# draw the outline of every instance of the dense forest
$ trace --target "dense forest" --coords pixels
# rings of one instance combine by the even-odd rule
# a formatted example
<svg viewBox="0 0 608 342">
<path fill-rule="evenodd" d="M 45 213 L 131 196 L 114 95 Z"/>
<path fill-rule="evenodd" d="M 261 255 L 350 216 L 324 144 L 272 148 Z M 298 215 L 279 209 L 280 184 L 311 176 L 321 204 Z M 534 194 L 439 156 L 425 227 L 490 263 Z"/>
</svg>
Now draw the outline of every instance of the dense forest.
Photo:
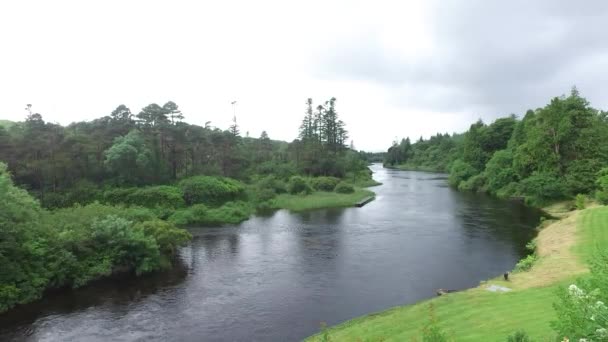
<svg viewBox="0 0 608 342">
<path fill-rule="evenodd" d="M 608 113 L 591 107 L 574 86 L 569 96 L 554 97 L 545 107 L 527 111 L 521 120 L 514 115 L 497 119 L 489 125 L 480 120 L 471 125 L 468 131 L 463 134 L 438 134 L 427 140 L 421 139 L 412 144 L 408 138 L 394 143 L 388 150 L 384 161 L 386 166 L 408 169 L 449 172 L 449 183 L 461 190 L 487 192 L 502 197 L 524 197 L 528 203 L 536 205 L 556 200 L 571 198 L 579 194 L 595 195 L 602 202 L 608 202 L 608 184 L 606 180 L 608 161 Z"/>
<path fill-rule="evenodd" d="M 0 312 L 40 297 L 48 288 L 79 287 L 93 280 L 114 274 L 129 273 L 141 274 L 169 267 L 177 248 L 191 238 L 188 232 L 176 227 L 188 225 L 211 225 L 242 222 L 257 210 L 285 207 L 281 199 L 291 195 L 290 201 L 303 201 L 317 193 L 331 193 L 335 202 L 322 205 L 346 205 L 369 192 L 359 188 L 373 184 L 364 154 L 354 151 L 346 145 L 348 133 L 336 110 L 336 99 L 332 98 L 314 109 L 311 98 L 306 102 L 305 115 L 298 138 L 290 143 L 271 140 L 265 131 L 259 138 L 242 137 L 235 118 L 228 130 L 188 124 L 176 103 L 150 104 L 134 115 L 128 107 L 120 105 L 107 116 L 88 122 L 75 122 L 66 127 L 48 122 L 28 104 L 24 122 L 0 121 L 0 272 Z"/>
</svg>

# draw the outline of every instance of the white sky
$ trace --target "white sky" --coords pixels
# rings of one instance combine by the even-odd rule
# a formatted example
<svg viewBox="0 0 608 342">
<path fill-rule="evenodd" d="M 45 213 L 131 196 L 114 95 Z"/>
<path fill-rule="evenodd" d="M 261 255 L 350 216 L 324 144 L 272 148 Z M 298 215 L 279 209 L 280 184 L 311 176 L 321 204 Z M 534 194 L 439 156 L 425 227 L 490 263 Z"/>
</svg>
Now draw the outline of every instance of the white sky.
<svg viewBox="0 0 608 342">
<path fill-rule="evenodd" d="M 337 108 L 357 148 L 376 151 L 387 149 L 394 138 L 408 136 L 415 138 L 441 132 L 462 131 L 483 114 L 473 110 L 475 104 L 450 110 L 450 103 L 440 107 L 420 105 L 430 101 L 408 101 L 409 97 L 425 93 L 425 84 L 402 82 L 396 85 L 373 79 L 376 71 L 386 73 L 381 63 L 362 66 L 371 77 L 360 77 L 356 60 L 384 60 L 411 68 L 428 63 L 441 64 L 441 59 L 430 59 L 443 51 L 436 37 L 434 9 L 427 1 L 230 1 L 33 1 L 21 0 L 0 2 L 0 119 L 23 120 L 25 104 L 29 103 L 48 121 L 66 124 L 107 115 L 120 104 L 126 104 L 135 114 L 147 104 L 155 102 L 161 105 L 170 99 L 177 103 L 190 123 L 203 124 L 207 121 L 220 128 L 227 128 L 232 118 L 231 100 L 237 100 L 237 118 L 242 131 L 256 137 L 265 129 L 271 138 L 289 141 L 294 139 L 304 112 L 306 98 L 312 97 L 316 104 L 333 96 L 338 99 Z M 343 65 L 353 77 L 337 77 L 333 71 Z M 366 53 L 343 46 L 365 44 Z M 365 54 L 381 51 L 383 58 L 367 58 Z M 434 96 L 441 96 L 443 90 L 433 87 Z M 544 97 L 539 105 L 549 100 Z"/>
</svg>

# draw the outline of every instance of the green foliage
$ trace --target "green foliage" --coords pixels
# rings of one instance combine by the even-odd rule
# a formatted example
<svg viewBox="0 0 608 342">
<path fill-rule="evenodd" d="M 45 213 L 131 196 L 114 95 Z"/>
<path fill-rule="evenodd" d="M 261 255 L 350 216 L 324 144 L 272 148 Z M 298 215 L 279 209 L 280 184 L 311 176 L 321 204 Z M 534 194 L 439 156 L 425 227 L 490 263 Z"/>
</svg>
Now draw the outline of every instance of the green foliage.
<svg viewBox="0 0 608 342">
<path fill-rule="evenodd" d="M 190 239 L 188 234 L 166 223 L 158 221 L 150 210 L 136 207 L 130 208 L 121 208 L 94 203 L 84 206 L 77 205 L 73 207 L 47 212 L 41 209 L 38 203 L 24 191 L 14 187 L 4 165 L 0 163 L 0 265 L 0 313 L 16 305 L 40 298 L 46 289 L 68 286 L 79 287 L 91 281 L 117 272 L 132 271 L 139 274 L 153 271 L 169 265 L 168 261 L 178 246 Z"/>
<path fill-rule="evenodd" d="M 481 121 L 471 125 L 468 131 L 460 135 L 438 135 L 427 140 L 421 139 L 412 145 L 408 139 L 393 143 L 386 154 L 385 165 L 397 165 L 401 169 L 442 171 L 439 165 L 449 165 L 449 184 L 464 190 L 485 190 L 500 197 L 524 196 L 529 204 L 540 205 L 550 201 L 573 197 L 577 194 L 590 194 L 597 189 L 596 174 L 600 168 L 608 164 L 608 122 L 604 113 L 590 107 L 588 102 L 573 88 L 570 95 L 553 98 L 545 107 L 534 110 L 528 110 L 522 120 L 518 121 L 514 115 L 498 119 L 488 126 Z M 608 204 L 608 190 L 599 189 L 596 196 Z M 479 174 L 483 174 L 482 178 L 469 179 Z"/>
<path fill-rule="evenodd" d="M 342 182 L 340 182 L 340 183 L 336 185 L 335 190 L 336 193 L 345 194 L 350 194 L 355 192 L 355 191 L 354 187 L 349 184 Z"/>
<path fill-rule="evenodd" d="M 477 174 L 477 172 L 471 165 L 467 163 L 462 160 L 458 159 L 458 160 L 454 161 L 450 169 L 450 173 L 448 181 L 453 186 L 458 187 L 460 183 L 467 180 L 473 176 Z"/>
<path fill-rule="evenodd" d="M 468 180 L 460 182 L 461 183 L 457 186 L 459 190 L 464 191 L 483 192 L 485 188 L 487 181 L 487 177 L 483 174 L 479 174 L 469 178 Z"/>
<path fill-rule="evenodd" d="M 508 150 L 502 150 L 496 152 L 488 162 L 484 172 L 487 179 L 487 185 L 488 189 L 491 193 L 495 193 L 517 180 L 517 174 L 512 166 L 513 160 L 512 151 Z"/>
<path fill-rule="evenodd" d="M 538 240 L 534 239 L 530 241 L 525 245 L 526 249 L 533 253 L 536 251 L 537 245 L 537 241 Z"/>
<path fill-rule="evenodd" d="M 589 341 L 603 341 L 608 340 L 608 307 L 604 304 L 608 302 L 608 253 L 603 249 L 597 249 L 592 255 L 590 262 L 590 276 L 579 280 L 567 287 L 560 287 L 557 292 L 558 300 L 554 305 L 557 315 L 557 320 L 552 322 L 552 327 L 558 332 L 559 336 L 567 336 L 573 340 L 585 339 Z"/>
<path fill-rule="evenodd" d="M 141 177 L 145 175 L 146 170 L 152 166 L 152 153 L 146 145 L 145 139 L 141 132 L 134 130 L 126 135 L 115 139 L 113 144 L 105 153 L 105 159 L 104 163 L 110 172 L 116 173 L 122 183 L 141 183 Z"/>
<path fill-rule="evenodd" d="M 598 188 L 599 188 L 595 196 L 598 201 L 603 204 L 608 204 L 608 167 L 600 170 L 597 174 L 597 178 L 596 183 Z"/>
<path fill-rule="evenodd" d="M 260 179 L 255 185 L 260 189 L 267 189 L 272 191 L 278 194 L 287 193 L 287 184 L 281 179 L 271 175 Z"/>
<path fill-rule="evenodd" d="M 578 210 L 582 210 L 585 209 L 586 205 L 586 196 L 582 194 L 578 194 L 575 199 L 575 205 Z"/>
<path fill-rule="evenodd" d="M 312 191 L 312 189 L 305 178 L 298 176 L 294 176 L 289 179 L 289 181 L 287 187 L 289 193 L 292 194 L 310 194 Z"/>
<path fill-rule="evenodd" d="M 524 272 L 530 270 L 536 261 L 537 259 L 536 254 L 533 253 L 520 260 L 516 265 L 515 268 L 515 272 Z"/>
<path fill-rule="evenodd" d="M 183 192 L 186 203 L 190 205 L 194 204 L 203 203 L 210 205 L 219 205 L 226 202 L 236 200 L 243 196 L 245 192 L 245 185 L 235 179 L 220 177 L 200 176 L 196 176 L 181 180 L 179 185 Z"/>
<path fill-rule="evenodd" d="M 340 181 L 340 179 L 333 177 L 316 177 L 311 180 L 311 185 L 315 190 L 320 191 L 325 191 L 330 192 L 334 191 L 334 190 Z"/>
<path fill-rule="evenodd" d="M 541 204 L 551 200 L 563 199 L 565 196 L 565 190 L 562 182 L 555 174 L 549 173 L 535 172 L 529 177 L 520 181 L 520 192 L 526 195 L 528 202 L 535 204 Z"/>
<path fill-rule="evenodd" d="M 159 207 L 166 208 L 178 208 L 183 207 L 185 203 L 183 198 L 183 194 L 179 188 L 171 186 L 149 186 L 151 187 L 133 188 L 114 188 L 108 189 L 103 192 L 103 202 L 110 204 L 121 204 L 131 206 L 140 206 L 150 208 L 155 208 Z"/>
<path fill-rule="evenodd" d="M 151 186 L 149 187 L 139 188 L 127 196 L 125 204 L 141 206 L 151 208 L 157 207 L 174 208 L 184 207 L 184 203 L 183 194 L 179 188 L 171 186 Z"/>
<path fill-rule="evenodd" d="M 521 330 L 518 330 L 512 334 L 507 337 L 507 342 L 532 342 L 532 340 L 525 331 Z"/>
<path fill-rule="evenodd" d="M 229 202 L 217 208 L 209 208 L 202 204 L 197 204 L 190 207 L 175 211 L 168 219 L 173 224 L 182 226 L 189 225 L 194 225 L 207 226 L 227 224 L 237 224 L 249 218 L 253 212 L 253 209 L 249 203 L 239 201 L 235 202 Z"/>
</svg>

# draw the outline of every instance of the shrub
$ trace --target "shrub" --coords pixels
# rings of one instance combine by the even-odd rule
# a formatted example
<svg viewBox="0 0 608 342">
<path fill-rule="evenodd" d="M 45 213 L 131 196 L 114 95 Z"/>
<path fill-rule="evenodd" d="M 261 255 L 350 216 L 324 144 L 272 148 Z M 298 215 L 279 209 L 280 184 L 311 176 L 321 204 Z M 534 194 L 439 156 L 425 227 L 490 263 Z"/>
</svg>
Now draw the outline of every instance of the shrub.
<svg viewBox="0 0 608 342">
<path fill-rule="evenodd" d="M 532 342 L 532 340 L 531 340 L 526 332 L 522 330 L 519 330 L 508 336 L 507 341 L 508 342 Z"/>
<path fill-rule="evenodd" d="M 314 189 L 320 191 L 333 192 L 335 188 L 340 181 L 340 179 L 333 177 L 316 177 L 311 180 L 311 184 Z"/>
<path fill-rule="evenodd" d="M 489 192 L 494 193 L 498 192 L 502 188 L 517 180 L 517 175 L 512 166 L 513 160 L 512 152 L 509 150 L 502 150 L 496 152 L 488 162 L 486 165 L 485 173 L 487 180 L 487 184 Z"/>
<path fill-rule="evenodd" d="M 508 198 L 514 196 L 519 195 L 519 184 L 515 182 L 512 182 L 507 185 L 503 187 L 496 192 L 496 196 L 500 198 Z"/>
<path fill-rule="evenodd" d="M 127 195 L 125 203 L 131 205 L 137 205 L 151 208 L 155 207 L 174 208 L 184 207 L 183 194 L 179 188 L 171 186 L 151 186 L 149 187 L 139 188 L 135 191 Z"/>
<path fill-rule="evenodd" d="M 520 186 L 520 192 L 527 197 L 528 201 L 534 204 L 540 204 L 550 200 L 561 199 L 565 197 L 565 190 L 562 181 L 555 175 L 551 173 L 545 173 L 535 172 L 529 177 L 521 181 Z"/>
<path fill-rule="evenodd" d="M 240 201 L 235 202 L 229 202 L 218 208 L 209 208 L 202 204 L 194 205 L 190 207 L 178 210 L 169 217 L 169 222 L 170 222 L 176 225 L 199 225 L 203 226 L 227 224 L 234 224 L 239 223 L 249 218 L 253 211 L 253 209 L 248 203 Z"/>
<path fill-rule="evenodd" d="M 582 194 L 578 194 L 575 199 L 575 203 L 576 209 L 581 210 L 585 209 L 586 205 L 586 196 Z"/>
<path fill-rule="evenodd" d="M 127 204 L 127 197 L 136 191 L 137 191 L 137 188 L 112 188 L 106 189 L 103 193 L 102 198 L 102 202 L 108 204 Z"/>
<path fill-rule="evenodd" d="M 485 175 L 481 174 L 479 174 L 469 178 L 468 180 L 460 182 L 459 186 L 458 184 L 458 189 L 462 191 L 469 191 L 480 192 L 484 191 L 484 188 L 486 183 L 486 179 Z"/>
<path fill-rule="evenodd" d="M 597 173 L 597 178 L 596 185 L 597 185 L 599 189 L 596 193 L 596 198 L 600 203 L 604 204 L 608 204 L 608 168 L 604 168 Z"/>
<path fill-rule="evenodd" d="M 597 191 L 595 195 L 597 201 L 601 203 L 601 204 L 608 205 L 608 191 Z"/>
<path fill-rule="evenodd" d="M 288 183 L 288 192 L 291 194 L 308 194 L 312 192 L 312 190 L 305 178 L 298 176 L 295 176 L 291 177 Z"/>
<path fill-rule="evenodd" d="M 273 176 L 266 176 L 258 181 L 256 184 L 257 187 L 261 189 L 268 189 L 273 191 L 277 194 L 287 193 L 287 184 L 283 181 Z"/>
<path fill-rule="evenodd" d="M 530 241 L 525 245 L 526 249 L 533 253 L 536 251 L 537 245 L 537 241 L 538 240 L 534 239 Z"/>
<path fill-rule="evenodd" d="M 457 158 L 452 164 L 450 168 L 450 172 L 449 176 L 448 181 L 452 186 L 457 186 L 463 181 L 465 181 L 476 174 L 477 172 L 471 165 Z"/>
<path fill-rule="evenodd" d="M 209 208 L 203 204 L 196 204 L 192 206 L 187 208 L 176 210 L 168 219 L 168 221 L 176 225 L 184 226 L 186 225 L 205 224 Z"/>
<path fill-rule="evenodd" d="M 200 203 L 204 203 L 210 205 L 220 205 L 226 202 L 236 200 L 245 194 L 245 187 L 243 183 L 233 179 L 221 177 L 199 176 L 195 176 L 180 181 L 179 185 L 183 192 L 186 203 L 190 205 Z"/>
<path fill-rule="evenodd" d="M 355 191 L 354 187 L 346 183 L 342 182 L 335 187 L 335 192 L 343 194 L 347 194 L 354 193 Z"/>
<path fill-rule="evenodd" d="M 515 269 L 516 272 L 522 272 L 530 270 L 537 259 L 536 254 L 531 254 L 526 257 L 522 259 L 516 264 Z"/>
</svg>

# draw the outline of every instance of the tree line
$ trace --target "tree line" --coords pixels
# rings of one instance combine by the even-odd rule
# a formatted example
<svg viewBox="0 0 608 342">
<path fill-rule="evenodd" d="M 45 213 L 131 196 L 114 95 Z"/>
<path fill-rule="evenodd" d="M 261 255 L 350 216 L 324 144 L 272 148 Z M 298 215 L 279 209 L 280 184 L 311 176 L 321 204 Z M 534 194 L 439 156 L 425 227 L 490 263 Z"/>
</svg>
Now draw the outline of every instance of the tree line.
<svg viewBox="0 0 608 342">
<path fill-rule="evenodd" d="M 604 189 L 600 180 L 608 163 L 608 112 L 593 108 L 574 86 L 569 96 L 554 97 L 545 107 L 527 111 L 521 119 L 513 115 L 500 118 L 488 125 L 480 120 L 472 124 L 467 132 L 460 134 L 438 134 L 427 140 L 421 139 L 412 144 L 408 138 L 393 144 L 386 153 L 385 165 L 404 168 L 449 172 L 449 180 L 452 185 L 462 190 L 481 191 L 504 197 L 524 197 L 531 203 L 543 203 L 548 201 L 571 198 L 579 194 L 596 194 L 602 198 Z"/>
<path fill-rule="evenodd" d="M 24 122 L 4 122 L 0 124 L 0 160 L 7 164 L 15 182 L 37 196 L 45 207 L 53 207 L 67 190 L 79 187 L 125 187 L 175 183 L 181 179 L 199 175 L 219 176 L 248 181 L 257 175 L 280 174 L 286 177 L 297 175 L 345 177 L 348 172 L 365 170 L 362 155 L 346 147 L 347 132 L 343 121 L 339 120 L 336 108 L 336 99 L 332 98 L 313 110 L 311 98 L 307 102 L 307 109 L 299 137 L 290 143 L 271 140 L 265 130 L 258 138 L 242 137 L 236 119 L 229 129 L 224 130 L 211 126 L 209 122 L 202 126 L 187 123 L 177 104 L 171 101 L 163 105 L 151 104 L 134 113 L 126 105 L 120 105 L 108 115 L 88 122 L 76 122 L 66 126 L 45 122 L 42 115 L 34 112 L 29 104 Z"/>
</svg>

